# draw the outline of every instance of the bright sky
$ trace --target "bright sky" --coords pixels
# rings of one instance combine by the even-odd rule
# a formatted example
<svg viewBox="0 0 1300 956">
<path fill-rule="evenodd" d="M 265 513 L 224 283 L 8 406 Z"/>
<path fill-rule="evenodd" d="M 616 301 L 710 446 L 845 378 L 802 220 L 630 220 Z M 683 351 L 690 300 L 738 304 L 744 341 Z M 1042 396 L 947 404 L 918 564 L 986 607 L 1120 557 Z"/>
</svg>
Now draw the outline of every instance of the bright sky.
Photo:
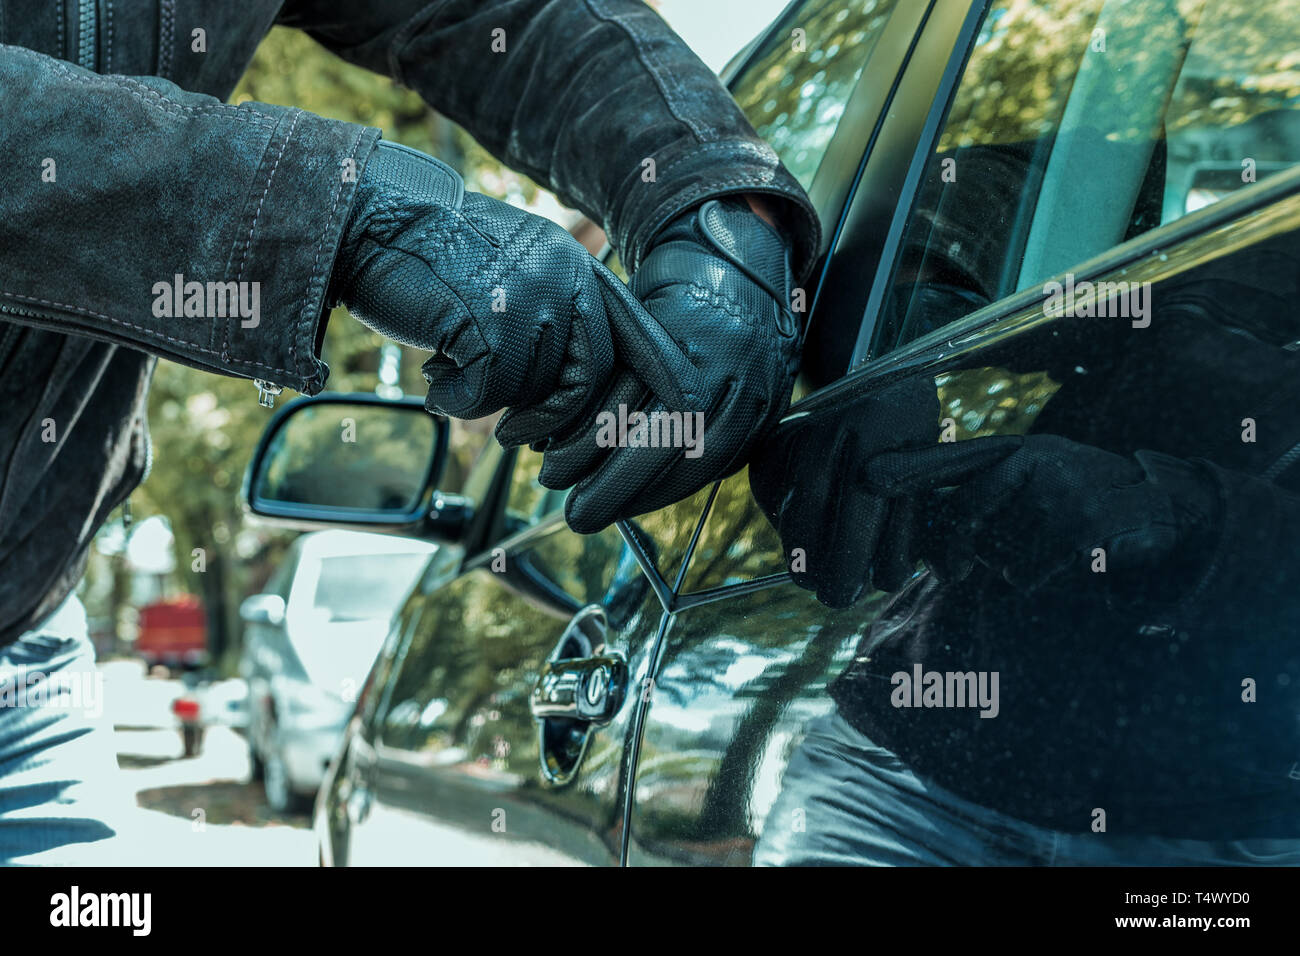
<svg viewBox="0 0 1300 956">
<path fill-rule="evenodd" d="M 654 4 L 664 18 L 691 46 L 704 62 L 716 71 L 720 71 L 729 59 L 774 19 L 787 4 L 787 0 L 661 0 Z"/>
</svg>

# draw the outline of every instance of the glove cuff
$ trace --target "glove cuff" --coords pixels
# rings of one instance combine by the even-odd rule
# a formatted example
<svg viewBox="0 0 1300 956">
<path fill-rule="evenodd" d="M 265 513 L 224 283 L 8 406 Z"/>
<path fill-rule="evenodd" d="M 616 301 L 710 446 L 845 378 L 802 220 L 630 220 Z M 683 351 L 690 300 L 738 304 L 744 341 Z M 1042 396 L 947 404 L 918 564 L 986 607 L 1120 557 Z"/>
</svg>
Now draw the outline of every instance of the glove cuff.
<svg viewBox="0 0 1300 956">
<path fill-rule="evenodd" d="M 400 209 L 407 220 L 424 208 L 435 206 L 456 210 L 462 206 L 465 192 L 463 179 L 453 168 L 438 159 L 401 144 L 380 140 L 357 185 L 353 204 L 344 227 L 342 240 L 329 286 L 327 303 L 332 307 L 345 299 L 348 285 L 355 271 L 355 258 L 373 221 L 391 210 Z"/>
<path fill-rule="evenodd" d="M 792 308 L 793 281 L 790 246 L 782 235 L 762 219 L 740 196 L 708 200 L 676 218 L 655 239 L 654 250 L 676 243 L 686 243 L 701 247 L 732 265 L 760 290 L 746 299 L 761 299 L 764 294 L 771 304 L 773 317 L 780 334 L 788 339 L 796 336 L 801 329 Z M 670 283 L 680 277 L 675 270 L 678 265 L 671 254 L 664 256 L 648 257 L 646 264 L 631 277 L 631 289 L 640 297 L 660 283 Z M 740 303 L 750 315 L 759 315 L 756 301 Z"/>
</svg>

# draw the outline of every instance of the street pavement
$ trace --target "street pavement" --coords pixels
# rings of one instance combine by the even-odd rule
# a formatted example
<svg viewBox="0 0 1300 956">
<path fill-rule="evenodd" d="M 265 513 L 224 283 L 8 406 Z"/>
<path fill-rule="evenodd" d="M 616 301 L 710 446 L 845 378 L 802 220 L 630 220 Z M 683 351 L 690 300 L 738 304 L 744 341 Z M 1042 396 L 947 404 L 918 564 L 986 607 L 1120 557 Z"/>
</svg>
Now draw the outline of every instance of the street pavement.
<svg viewBox="0 0 1300 956">
<path fill-rule="evenodd" d="M 216 866 L 284 866 L 317 864 L 317 847 L 307 815 L 280 816 L 267 807 L 260 783 L 249 782 L 248 749 L 243 737 L 228 725 L 208 728 L 200 755 L 185 759 L 179 730 L 170 709 L 172 701 L 187 690 L 181 681 L 147 676 L 141 661 L 115 660 L 102 663 L 105 709 L 115 723 L 116 750 L 124 784 L 135 803 L 122 827 L 121 862 L 141 865 Z"/>
</svg>

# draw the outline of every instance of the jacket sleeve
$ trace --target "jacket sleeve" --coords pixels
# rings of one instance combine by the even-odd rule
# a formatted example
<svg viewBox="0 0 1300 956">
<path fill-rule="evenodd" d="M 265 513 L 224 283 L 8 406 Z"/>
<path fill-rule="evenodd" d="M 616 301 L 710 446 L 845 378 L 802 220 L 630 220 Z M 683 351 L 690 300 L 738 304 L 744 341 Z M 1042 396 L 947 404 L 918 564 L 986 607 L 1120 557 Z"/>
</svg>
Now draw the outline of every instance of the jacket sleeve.
<svg viewBox="0 0 1300 956">
<path fill-rule="evenodd" d="M 229 105 L 154 77 L 102 76 L 20 47 L 0 45 L 0 259 L 0 319 L 112 341 L 217 373 L 259 379 L 308 393 L 319 392 L 328 370 L 317 357 L 328 279 L 356 181 L 379 135 L 377 130 L 323 119 L 299 110 L 259 104 Z"/>
<path fill-rule="evenodd" d="M 636 269 L 658 229 L 694 204 L 726 193 L 765 193 L 777 199 L 783 221 L 796 246 L 796 274 L 804 276 L 815 258 L 820 236 L 816 213 L 800 186 L 751 126 L 719 80 L 643 0 L 397 0 L 384 4 L 338 4 L 330 0 L 289 0 L 280 22 L 301 28 L 345 59 L 393 77 L 464 128 L 499 159 L 534 179 L 602 225 L 629 269 Z"/>
</svg>

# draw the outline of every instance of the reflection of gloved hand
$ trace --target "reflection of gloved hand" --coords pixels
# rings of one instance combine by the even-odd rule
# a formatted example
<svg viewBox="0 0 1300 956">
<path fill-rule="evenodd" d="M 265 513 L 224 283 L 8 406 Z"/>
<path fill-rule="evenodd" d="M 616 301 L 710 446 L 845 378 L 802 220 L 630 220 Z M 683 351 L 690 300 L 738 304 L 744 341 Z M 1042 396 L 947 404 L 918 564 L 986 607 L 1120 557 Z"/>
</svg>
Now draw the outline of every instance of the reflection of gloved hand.
<svg viewBox="0 0 1300 956">
<path fill-rule="evenodd" d="M 935 385 L 928 377 L 904 380 L 871 395 L 781 426 L 750 464 L 750 484 L 756 500 L 779 533 L 794 581 L 831 607 L 848 607 L 869 587 L 896 590 L 916 571 L 917 512 L 910 495 L 883 496 L 866 483 L 866 467 L 873 458 L 894 449 L 925 447 L 935 442 L 939 432 L 939 407 Z"/>
<path fill-rule="evenodd" d="M 617 417 L 620 404 L 631 412 L 703 412 L 699 450 L 688 457 L 683 446 L 601 448 L 597 423 L 547 444 L 539 480 L 549 488 L 577 487 L 567 500 L 566 515 L 574 530 L 593 533 L 617 519 L 659 509 L 740 468 L 755 444 L 788 407 L 798 360 L 798 327 L 791 309 L 793 282 L 788 244 L 739 198 L 708 201 L 670 223 L 659 235 L 630 285 L 674 342 L 673 348 L 618 357 L 623 366 L 599 406 Z M 678 395 L 660 387 L 670 381 Z"/>
<path fill-rule="evenodd" d="M 616 348 L 626 336 L 639 344 L 663 335 L 628 289 L 564 230 L 549 221 L 480 194 L 465 191 L 459 174 L 438 160 L 402 146 L 381 141 L 362 175 L 333 274 L 331 300 L 340 299 L 365 325 L 395 341 L 437 353 L 422 368 L 429 385 L 427 408 L 460 418 L 477 418 L 510 406 L 498 427 L 519 441 L 539 439 L 578 420 L 607 381 Z"/>
<path fill-rule="evenodd" d="M 1128 458 L 1049 434 L 984 438 L 877 456 L 865 468 L 867 483 L 881 494 L 919 496 L 917 507 L 927 513 L 929 530 L 918 550 L 941 579 L 962 578 L 978 560 L 1014 586 L 1029 592 L 1049 583 L 1070 586 L 1100 584 L 1115 594 L 1170 600 L 1196 584 L 1210 556 L 1219 522 L 1219 486 L 1208 471 L 1193 463 L 1147 450 Z M 1097 548 L 1104 549 L 1105 574 L 1094 575 Z M 956 489 L 934 496 L 926 493 L 950 486 Z"/>
</svg>

